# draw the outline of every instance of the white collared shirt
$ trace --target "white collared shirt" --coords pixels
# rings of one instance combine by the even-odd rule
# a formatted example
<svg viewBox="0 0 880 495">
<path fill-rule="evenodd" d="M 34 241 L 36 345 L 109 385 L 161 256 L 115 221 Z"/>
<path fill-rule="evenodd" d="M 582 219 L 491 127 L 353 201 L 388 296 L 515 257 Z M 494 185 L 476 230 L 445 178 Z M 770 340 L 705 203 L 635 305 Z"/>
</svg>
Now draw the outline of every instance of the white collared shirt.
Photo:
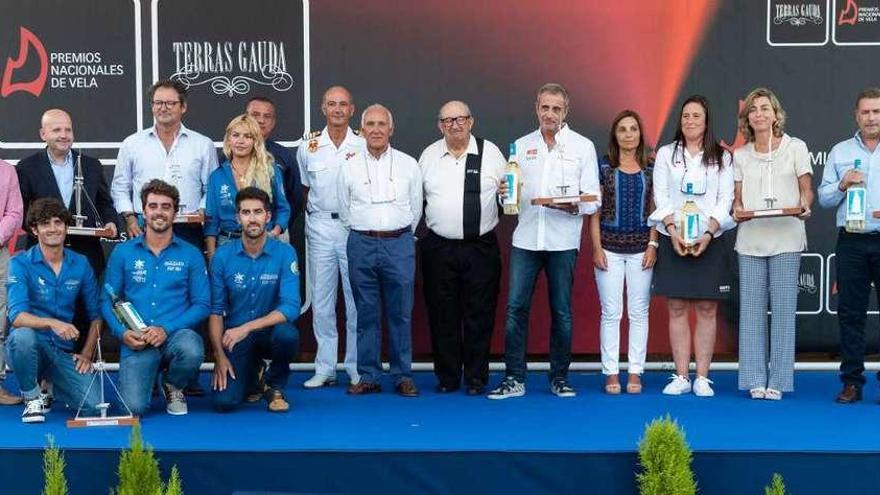
<svg viewBox="0 0 880 495">
<path fill-rule="evenodd" d="M 355 154 L 362 153 L 365 148 L 365 142 L 363 138 L 354 133 L 351 129 L 347 128 L 345 137 L 338 148 L 334 145 L 326 126 L 315 140 L 317 146 L 310 146 L 312 140 L 304 141 L 299 147 L 296 154 L 302 184 L 309 188 L 307 210 L 311 213 L 318 212 L 339 213 L 340 207 L 337 190 L 338 174 L 341 167 Z"/>
<path fill-rule="evenodd" d="M 450 152 L 444 138 L 433 143 L 424 150 L 419 160 L 424 188 L 425 202 L 425 216 L 427 227 L 440 236 L 450 239 L 463 239 L 464 193 L 466 162 L 469 155 L 478 155 L 477 139 L 471 134 L 466 152 L 456 159 Z M 499 148 L 488 140 L 483 140 L 483 153 L 480 165 L 480 236 L 490 232 L 498 223 L 497 191 L 499 180 L 503 177 L 506 161 Z"/>
<path fill-rule="evenodd" d="M 418 165 L 414 158 L 389 146 L 378 160 L 364 149 L 346 159 L 338 174 L 338 195 L 340 207 L 339 212 L 343 225 L 354 230 L 394 231 L 408 226 L 414 231 L 420 219 L 422 211 L 423 197 L 421 176 Z"/>
<path fill-rule="evenodd" d="M 707 167 L 703 166 L 703 150 L 693 156 L 682 145 L 677 150 L 674 142 L 661 147 L 656 154 L 653 176 L 653 194 L 656 209 L 649 218 L 649 224 L 656 225 L 658 231 L 668 236 L 663 220 L 668 215 L 678 213 L 688 196 L 683 191 L 683 183 L 692 182 L 694 192 L 700 193 L 691 196 L 704 215 L 715 219 L 720 226 L 715 237 L 736 226 L 730 214 L 734 193 L 734 169 L 731 156 L 727 151 L 723 152 L 721 169 L 714 165 Z"/>
<path fill-rule="evenodd" d="M 598 176 L 598 167 L 596 151 L 593 142 L 564 125 L 555 136 L 556 144 L 553 150 L 549 150 L 539 129 L 516 140 L 516 156 L 522 172 L 522 195 L 520 199 L 519 221 L 513 235 L 513 247 L 534 251 L 558 251 L 579 249 L 584 215 L 593 214 L 601 205 L 601 194 Z M 580 194 L 589 194 L 597 196 L 597 201 L 579 204 L 579 215 L 572 215 L 566 212 L 541 206 L 531 205 L 531 199 L 539 197 L 570 196 Z"/>
<path fill-rule="evenodd" d="M 218 167 L 217 154 L 213 142 L 204 135 L 188 129 L 181 124 L 178 134 L 167 153 L 158 135 L 154 126 L 131 135 L 124 140 L 119 150 L 111 187 L 111 194 L 116 210 L 120 212 L 132 211 L 141 214 L 143 210 L 140 198 L 140 192 L 143 186 L 152 179 L 161 179 L 177 187 L 180 194 L 180 213 L 190 213 L 205 207 L 205 198 L 209 174 Z"/>
</svg>

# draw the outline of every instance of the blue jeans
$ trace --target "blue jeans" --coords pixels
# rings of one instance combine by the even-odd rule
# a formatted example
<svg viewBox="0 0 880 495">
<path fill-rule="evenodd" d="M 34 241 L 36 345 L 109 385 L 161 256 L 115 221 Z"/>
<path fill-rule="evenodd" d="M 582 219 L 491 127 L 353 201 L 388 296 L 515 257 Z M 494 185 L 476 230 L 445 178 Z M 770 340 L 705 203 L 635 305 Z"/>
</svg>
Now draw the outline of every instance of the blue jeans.
<svg viewBox="0 0 880 495">
<path fill-rule="evenodd" d="M 38 333 L 52 332 L 49 330 L 36 330 L 24 327 L 14 328 L 7 339 L 6 348 L 8 359 L 17 377 L 24 399 L 31 400 L 38 398 L 41 392 L 38 381 L 40 377 L 46 377 L 52 380 L 55 399 L 76 410 L 82 402 L 83 406 L 82 412 L 88 415 L 93 415 L 98 411 L 95 407 L 100 401 L 100 381 L 94 379 L 95 373 L 81 374 L 76 370 L 72 352 L 63 349 L 48 335 L 42 336 Z"/>
<path fill-rule="evenodd" d="M 149 410 L 153 386 L 161 367 L 164 372 L 164 382 L 180 390 L 196 375 L 204 357 L 204 346 L 201 337 L 192 329 L 180 329 L 169 334 L 167 340 L 158 348 L 149 346 L 140 351 L 134 351 L 123 344 L 120 362 L 119 381 L 119 391 L 125 403 L 134 415 L 141 415 Z"/>
<path fill-rule="evenodd" d="M 550 358 L 550 381 L 566 379 L 571 359 L 572 318 L 571 313 L 571 294 L 577 250 L 557 251 L 532 251 L 512 247 L 509 274 L 509 289 L 505 329 L 505 359 L 507 375 L 524 383 L 526 374 L 527 338 L 531 301 L 538 273 L 543 269 L 546 275 L 551 315 Z"/>
<path fill-rule="evenodd" d="M 357 312 L 357 371 L 364 383 L 378 383 L 382 373 L 381 360 L 381 341 L 382 331 L 380 309 L 384 309 L 390 338 L 390 373 L 395 385 L 406 379 L 411 379 L 411 362 L 412 348 L 411 321 L 414 297 L 415 267 L 415 249 L 413 235 L 409 231 L 395 238 L 375 238 L 351 231 L 348 238 L 347 249 L 350 279 Z"/>
<path fill-rule="evenodd" d="M 283 390 L 287 384 L 290 373 L 289 363 L 295 358 L 298 350 L 299 336 L 298 330 L 292 323 L 285 323 L 254 332 L 234 346 L 232 352 L 223 350 L 234 370 L 237 379 L 227 378 L 226 390 L 215 391 L 212 398 L 215 409 L 222 411 L 230 411 L 243 402 L 246 394 L 256 379 L 255 369 L 257 364 L 262 367 L 262 359 L 272 359 L 266 377 L 266 385 L 272 389 Z"/>
</svg>

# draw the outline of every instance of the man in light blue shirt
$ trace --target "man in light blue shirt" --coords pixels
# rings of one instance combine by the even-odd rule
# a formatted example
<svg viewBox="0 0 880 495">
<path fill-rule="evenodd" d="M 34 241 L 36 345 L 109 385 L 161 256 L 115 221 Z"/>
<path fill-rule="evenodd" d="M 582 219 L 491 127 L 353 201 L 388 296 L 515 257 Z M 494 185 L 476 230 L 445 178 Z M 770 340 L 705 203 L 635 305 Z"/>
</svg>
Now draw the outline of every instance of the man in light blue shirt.
<svg viewBox="0 0 880 495">
<path fill-rule="evenodd" d="M 158 371 L 165 371 L 162 382 L 167 412 L 173 415 L 187 414 L 187 406 L 182 390 L 189 380 L 195 377 L 204 356 L 203 340 L 193 329 L 209 315 L 210 293 L 204 258 L 198 250 L 173 234 L 171 226 L 178 207 L 179 197 L 176 188 L 158 179 L 146 183 L 141 193 L 144 209 L 145 227 L 144 234 L 117 246 L 111 254 L 105 274 L 105 281 L 121 299 L 131 302 L 147 326 L 142 332 L 128 329 L 114 315 L 109 295 L 103 290 L 101 310 L 112 331 L 122 342 L 119 383 L 121 395 L 133 414 L 140 415 L 149 410 L 151 393 Z"/>
<path fill-rule="evenodd" d="M 257 187 L 247 187 L 238 192 L 235 200 L 242 238 L 219 247 L 211 263 L 211 282 L 212 302 L 209 323 L 210 338 L 215 357 L 213 383 L 215 408 L 221 411 L 230 411 L 244 401 L 246 391 L 263 375 L 263 358 L 271 359 L 271 364 L 265 375 L 265 384 L 259 383 L 258 389 L 266 400 L 269 411 L 284 412 L 290 409 L 283 392 L 290 374 L 289 363 L 295 358 L 298 344 L 298 331 L 294 324 L 300 313 L 299 270 L 295 249 L 288 244 L 269 237 L 265 231 L 271 217 L 271 201 L 267 193 Z"/>
<path fill-rule="evenodd" d="M 38 378 L 47 377 L 53 381 L 55 398 L 71 407 L 77 407 L 82 403 L 84 412 L 93 413 L 100 396 L 99 384 L 92 384 L 92 359 L 102 323 L 98 309 L 96 278 L 85 256 L 63 247 L 71 215 L 56 198 L 43 198 L 35 201 L 29 210 L 27 224 L 38 240 L 38 244 L 11 259 L 8 283 L 9 320 L 13 329 L 5 348 L 17 377 L 26 403 L 21 420 L 26 423 L 43 422 L 48 411 L 41 394 Z M 74 353 L 74 343 L 81 332 L 72 324 L 77 298 L 83 300 L 90 323 L 85 346 L 81 353 Z"/>
<path fill-rule="evenodd" d="M 209 175 L 218 165 L 216 151 L 212 141 L 205 136 L 182 125 L 182 116 L 187 110 L 186 89 L 180 82 L 171 80 L 160 80 L 151 87 L 148 94 L 155 124 L 126 138 L 120 147 L 111 187 L 111 192 L 116 209 L 124 217 L 129 238 L 140 235 L 142 228 L 138 217 L 143 211 L 143 206 L 137 194 L 148 181 L 158 178 L 176 186 L 180 194 L 180 213 L 203 213 L 205 205 L 205 195 Z M 204 242 L 200 224 L 177 224 L 174 229 L 176 234 L 202 250 Z"/>
<path fill-rule="evenodd" d="M 880 221 L 872 215 L 880 209 L 880 120 L 880 88 L 869 88 L 862 91 L 856 99 L 855 118 L 859 128 L 855 136 L 834 146 L 828 156 L 818 194 L 820 204 L 827 208 L 837 207 L 836 224 L 839 230 L 835 261 L 837 269 L 838 308 L 841 354 L 840 374 L 844 387 L 835 400 L 839 403 L 848 404 L 861 400 L 864 383 L 865 325 L 872 283 L 880 289 Z M 846 229 L 846 190 L 858 183 L 864 183 L 866 190 L 864 227 L 854 226 Z M 857 170 L 855 165 L 858 160 L 860 164 Z"/>
</svg>

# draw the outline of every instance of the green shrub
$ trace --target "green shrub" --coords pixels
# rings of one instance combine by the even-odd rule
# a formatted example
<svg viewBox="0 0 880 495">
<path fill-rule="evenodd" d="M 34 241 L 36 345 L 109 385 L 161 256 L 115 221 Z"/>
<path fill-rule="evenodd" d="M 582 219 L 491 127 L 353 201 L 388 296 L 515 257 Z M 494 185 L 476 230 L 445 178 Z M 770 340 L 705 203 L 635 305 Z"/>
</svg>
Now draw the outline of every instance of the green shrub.
<svg viewBox="0 0 880 495">
<path fill-rule="evenodd" d="M 52 436 L 48 434 L 48 445 L 44 451 L 43 459 L 44 479 L 44 487 L 41 495 L 69 495 L 66 477 L 64 472 L 66 465 L 63 454 L 55 444 Z"/>
<path fill-rule="evenodd" d="M 176 465 L 172 467 L 171 475 L 169 480 L 165 491 L 165 495 L 184 495 L 182 484 Z"/>
<path fill-rule="evenodd" d="M 641 495 L 695 495 L 697 487 L 691 467 L 692 454 L 686 442 L 684 433 L 676 422 L 667 415 L 665 418 L 657 418 L 647 425 L 643 438 L 639 441 L 639 461 L 643 471 L 636 475 Z"/>
<path fill-rule="evenodd" d="M 786 489 L 783 481 L 783 477 L 779 473 L 774 473 L 770 486 L 765 487 L 765 495 L 786 495 Z"/>
<path fill-rule="evenodd" d="M 164 488 L 160 475 L 158 462 L 154 457 L 152 449 L 149 445 L 144 445 L 139 424 L 132 428 L 129 449 L 121 452 L 118 469 L 119 483 L 115 491 L 111 491 L 111 494 L 120 495 L 162 495 Z"/>
</svg>

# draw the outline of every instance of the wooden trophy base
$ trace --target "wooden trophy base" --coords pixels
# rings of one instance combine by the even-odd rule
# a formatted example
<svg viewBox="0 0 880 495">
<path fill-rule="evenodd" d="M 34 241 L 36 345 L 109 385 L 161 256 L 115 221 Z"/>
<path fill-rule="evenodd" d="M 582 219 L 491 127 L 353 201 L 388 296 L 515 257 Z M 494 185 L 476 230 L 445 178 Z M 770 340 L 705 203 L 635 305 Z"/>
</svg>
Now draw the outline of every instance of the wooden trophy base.
<svg viewBox="0 0 880 495">
<path fill-rule="evenodd" d="M 107 417 L 77 418 L 68 420 L 66 424 L 68 428 L 101 427 L 114 426 L 131 426 L 139 424 L 139 418 L 135 416 L 109 416 Z"/>
<path fill-rule="evenodd" d="M 93 237 L 108 238 L 113 238 L 112 232 L 108 229 L 103 228 L 85 227 L 69 226 L 67 233 L 68 235 L 72 235 Z"/>
<path fill-rule="evenodd" d="M 738 215 L 744 219 L 761 218 L 783 217 L 788 216 L 797 216 L 803 213 L 803 207 L 791 207 L 789 208 L 763 209 L 761 210 L 745 210 L 738 213 Z"/>
<path fill-rule="evenodd" d="M 198 213 L 192 213 L 190 214 L 180 214 L 175 217 L 173 223 L 178 224 L 203 224 L 203 216 Z"/>
<path fill-rule="evenodd" d="M 598 199 L 596 195 L 588 194 L 581 194 L 581 195 L 550 197 L 540 197 L 531 199 L 531 204 L 540 206 L 551 205 L 560 205 L 575 204 L 595 201 Z"/>
</svg>

